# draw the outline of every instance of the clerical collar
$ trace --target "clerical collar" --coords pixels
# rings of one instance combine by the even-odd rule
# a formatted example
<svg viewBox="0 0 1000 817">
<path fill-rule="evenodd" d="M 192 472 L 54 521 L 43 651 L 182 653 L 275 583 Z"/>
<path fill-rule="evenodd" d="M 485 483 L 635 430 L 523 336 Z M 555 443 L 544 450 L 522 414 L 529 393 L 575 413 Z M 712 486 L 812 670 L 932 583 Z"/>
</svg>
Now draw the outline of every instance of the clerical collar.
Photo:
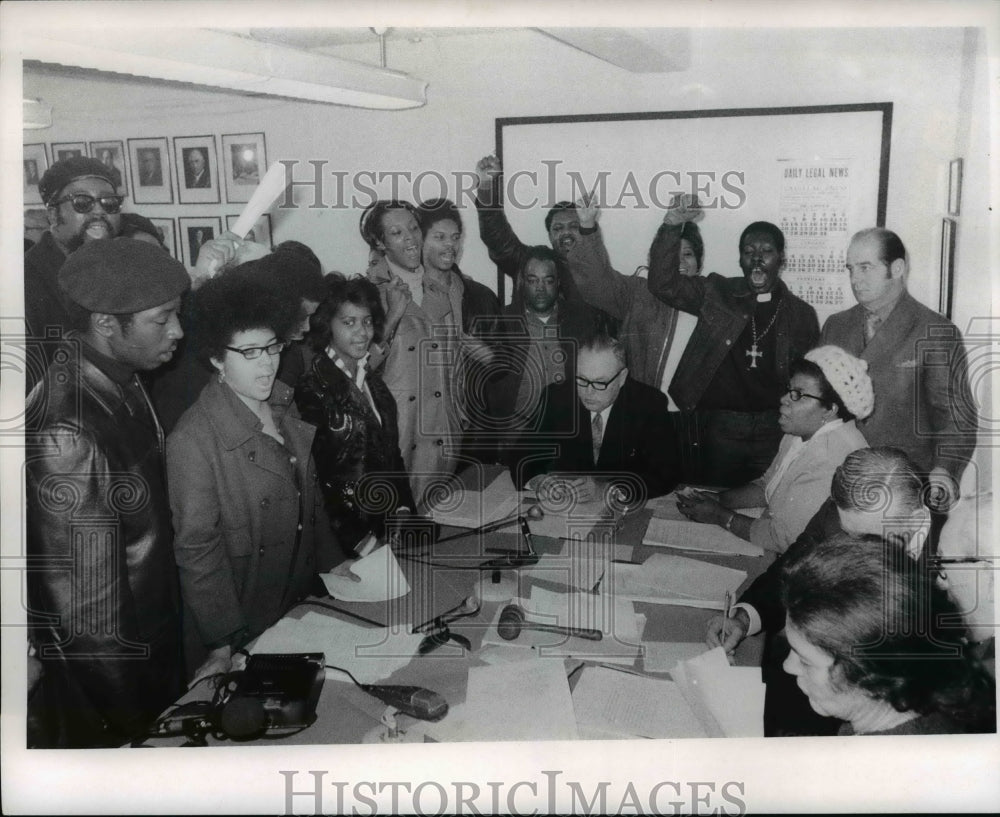
<svg viewBox="0 0 1000 817">
<path fill-rule="evenodd" d="M 756 302 L 770 302 L 772 299 L 772 292 L 768 292 L 764 293 L 760 293 L 756 295 Z"/>
</svg>

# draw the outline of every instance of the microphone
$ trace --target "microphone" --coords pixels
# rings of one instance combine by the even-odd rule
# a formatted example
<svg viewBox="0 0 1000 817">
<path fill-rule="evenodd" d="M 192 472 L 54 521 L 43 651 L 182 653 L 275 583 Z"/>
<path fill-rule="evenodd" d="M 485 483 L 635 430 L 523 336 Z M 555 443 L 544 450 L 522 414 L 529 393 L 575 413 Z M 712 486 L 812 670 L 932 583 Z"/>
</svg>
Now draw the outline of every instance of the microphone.
<svg viewBox="0 0 1000 817">
<path fill-rule="evenodd" d="M 389 706 L 393 707 L 405 714 L 420 720 L 437 721 L 447 714 L 449 706 L 446 700 L 439 694 L 423 687 L 395 685 L 365 684 L 357 684 L 361 689 L 379 699 Z"/>
<path fill-rule="evenodd" d="M 528 621 L 524 610 L 516 604 L 509 604 L 502 610 L 498 620 L 497 629 L 499 636 L 505 640 L 516 640 L 523 630 L 529 630 L 567 635 L 597 641 L 602 640 L 604 634 L 599 630 L 587 628 L 566 627 Z"/>
</svg>

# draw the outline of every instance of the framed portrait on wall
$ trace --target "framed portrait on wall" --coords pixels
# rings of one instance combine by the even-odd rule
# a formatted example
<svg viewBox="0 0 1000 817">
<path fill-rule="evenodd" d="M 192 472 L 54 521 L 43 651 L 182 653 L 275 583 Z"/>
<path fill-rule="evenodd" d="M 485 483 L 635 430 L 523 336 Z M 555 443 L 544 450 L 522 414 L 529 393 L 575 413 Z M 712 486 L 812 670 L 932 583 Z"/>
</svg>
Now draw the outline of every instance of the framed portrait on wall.
<svg viewBox="0 0 1000 817">
<path fill-rule="evenodd" d="M 950 320 L 952 319 L 954 280 L 955 246 L 956 242 L 957 224 L 954 219 L 942 218 L 941 237 L 939 303 L 939 312 Z"/>
<path fill-rule="evenodd" d="M 42 204 L 42 200 L 38 185 L 48 166 L 48 156 L 45 144 L 28 144 L 23 146 L 23 198 L 24 204 Z"/>
<path fill-rule="evenodd" d="M 246 239 L 262 245 L 269 249 L 273 249 L 271 218 L 271 214 L 263 214 L 255 223 L 248 234 L 245 237 Z M 226 229 L 231 230 L 239 216 L 237 215 L 226 215 Z"/>
<path fill-rule="evenodd" d="M 960 215 L 963 168 L 963 158 L 955 158 L 949 164 L 948 208 L 949 215 L 954 216 Z"/>
<path fill-rule="evenodd" d="M 215 239 L 221 233 L 221 219 L 217 217 L 180 217 L 179 222 L 179 238 L 183 255 L 183 262 L 190 270 L 195 266 L 201 246 L 208 241 Z"/>
<path fill-rule="evenodd" d="M 183 204 L 198 203 L 220 203 L 220 192 L 215 136 L 174 137 L 174 160 L 179 202 Z"/>
<path fill-rule="evenodd" d="M 119 141 L 100 141 L 98 142 L 90 142 L 90 155 L 100 161 L 110 169 L 118 172 L 120 180 L 118 191 L 121 195 L 129 196 L 129 191 L 123 143 Z"/>
<path fill-rule="evenodd" d="M 168 204 L 174 201 L 170 171 L 170 159 L 167 138 L 136 138 L 127 140 L 132 181 L 133 201 L 137 204 Z"/>
<path fill-rule="evenodd" d="M 75 143 L 52 143 L 52 156 L 53 162 L 60 161 L 76 157 L 87 156 L 87 146 L 85 142 L 79 142 Z"/>
<path fill-rule="evenodd" d="M 267 169 L 264 133 L 222 135 L 223 168 L 227 201 L 231 203 L 248 202 Z"/>
<path fill-rule="evenodd" d="M 160 234 L 161 239 L 171 256 L 178 260 L 182 260 L 178 252 L 174 218 L 149 218 Z"/>
</svg>

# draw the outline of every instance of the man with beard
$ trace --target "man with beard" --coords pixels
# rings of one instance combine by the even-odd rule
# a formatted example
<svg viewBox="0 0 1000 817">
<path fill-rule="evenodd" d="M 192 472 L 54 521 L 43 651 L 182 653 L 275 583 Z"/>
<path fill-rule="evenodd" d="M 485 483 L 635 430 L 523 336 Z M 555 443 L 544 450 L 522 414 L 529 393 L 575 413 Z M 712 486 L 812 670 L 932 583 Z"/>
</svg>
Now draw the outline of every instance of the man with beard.
<svg viewBox="0 0 1000 817">
<path fill-rule="evenodd" d="M 145 733 L 154 717 L 181 694 L 180 613 L 164 467 L 164 435 L 139 376 L 170 360 L 183 334 L 178 317 L 181 299 L 191 280 L 181 264 L 150 243 L 127 239 L 90 242 L 69 257 L 57 276 L 67 301 L 72 330 L 65 344 L 77 353 L 57 356 L 28 398 L 25 461 L 29 620 L 31 639 L 42 668 L 42 678 L 29 697 L 28 746 L 40 748 L 116 747 Z"/>
<path fill-rule="evenodd" d="M 43 175 L 38 188 L 46 207 L 49 228 L 34 247 L 24 255 L 25 314 L 30 338 L 36 341 L 48 338 L 59 338 L 69 330 L 70 320 L 65 298 L 57 283 L 57 275 L 67 256 L 87 242 L 117 237 L 120 230 L 120 213 L 123 197 L 116 193 L 120 180 L 118 172 L 94 158 L 75 157 L 56 162 Z M 58 343 L 29 344 L 26 372 L 26 391 L 30 391 L 42 375 Z"/>
<path fill-rule="evenodd" d="M 727 488 L 745 484 L 759 477 L 775 457 L 782 435 L 778 422 L 778 404 L 788 388 L 790 363 L 818 344 L 819 327 L 815 309 L 791 293 L 780 277 L 785 261 L 783 232 L 773 224 L 758 220 L 745 228 L 739 240 L 739 261 L 743 277 L 725 278 L 715 273 L 696 277 L 681 275 L 681 247 L 686 224 L 705 217 L 697 200 L 686 194 L 673 201 L 650 249 L 648 286 L 651 293 L 669 306 L 698 316 L 697 324 L 680 360 L 670 390 L 682 411 L 697 410 L 703 482 Z"/>
</svg>

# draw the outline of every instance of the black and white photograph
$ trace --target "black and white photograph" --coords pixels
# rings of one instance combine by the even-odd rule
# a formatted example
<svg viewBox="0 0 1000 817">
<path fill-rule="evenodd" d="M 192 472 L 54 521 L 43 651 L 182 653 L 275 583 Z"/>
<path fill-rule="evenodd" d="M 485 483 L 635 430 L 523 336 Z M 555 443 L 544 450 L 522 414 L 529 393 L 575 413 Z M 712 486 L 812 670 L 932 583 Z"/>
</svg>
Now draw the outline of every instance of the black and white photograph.
<svg viewBox="0 0 1000 817">
<path fill-rule="evenodd" d="M 216 151 L 216 141 L 214 136 L 191 136 L 187 137 L 173 137 L 174 159 L 180 204 L 205 203 L 220 203 L 220 189 Z"/>
<path fill-rule="evenodd" d="M 23 198 L 25 204 L 41 204 L 42 200 L 38 187 L 39 181 L 48 167 L 48 158 L 46 144 L 41 143 L 37 144 L 25 144 L 23 148 Z"/>
<path fill-rule="evenodd" d="M 214 239 L 221 233 L 221 220 L 217 217 L 180 217 L 179 222 L 180 240 L 183 246 L 183 261 L 187 267 L 193 268 L 197 262 L 201 248 L 205 243 Z"/>
<path fill-rule="evenodd" d="M 997 531 L 1000 205 L 998 189 L 1000 9 L 990 1 L 884 3 L 693 0 L 683 3 L 408 3 L 379 16 L 357 3 L 204 3 L 183 19 L 184 3 L 0 4 L 4 128 L 2 154 L 15 157 L 22 100 L 42 100 L 52 125 L 22 129 L 24 184 L 3 176 L 3 225 L 24 223 L 31 249 L 4 252 L 0 443 L 3 507 L 3 813 L 550 814 L 995 813 L 1000 794 L 995 651 L 1000 542 Z M 116 158 L 130 178 L 128 201 L 109 188 Z M 88 159 L 61 165 L 54 149 L 77 150 Z"/>
<path fill-rule="evenodd" d="M 171 181 L 169 152 L 166 138 L 129 138 L 128 143 L 129 161 L 132 179 L 133 201 L 137 204 L 172 204 L 174 199 Z"/>
<path fill-rule="evenodd" d="M 108 168 L 115 171 L 120 179 L 119 194 L 129 196 L 128 176 L 126 170 L 126 161 L 122 141 L 91 141 L 89 145 L 90 149 L 90 156 L 97 159 Z"/>
<path fill-rule="evenodd" d="M 261 245 L 269 249 L 273 249 L 272 229 L 271 214 L 264 214 L 256 221 L 249 231 L 243 238 Z M 226 229 L 231 231 L 238 218 L 238 215 L 226 215 Z"/>
<path fill-rule="evenodd" d="M 265 141 L 264 133 L 248 133 L 246 134 L 223 134 L 222 139 L 223 163 L 225 175 L 226 193 L 227 202 L 233 203 L 249 201 L 261 178 L 267 169 Z"/>
<path fill-rule="evenodd" d="M 183 260 L 178 250 L 175 226 L 175 220 L 171 218 L 150 217 L 150 219 L 157 231 L 161 241 L 172 257 L 178 260 Z"/>
<path fill-rule="evenodd" d="M 54 143 L 51 145 L 53 162 L 60 161 L 75 157 L 88 156 L 87 145 L 85 142 L 70 142 L 68 143 Z"/>
</svg>

